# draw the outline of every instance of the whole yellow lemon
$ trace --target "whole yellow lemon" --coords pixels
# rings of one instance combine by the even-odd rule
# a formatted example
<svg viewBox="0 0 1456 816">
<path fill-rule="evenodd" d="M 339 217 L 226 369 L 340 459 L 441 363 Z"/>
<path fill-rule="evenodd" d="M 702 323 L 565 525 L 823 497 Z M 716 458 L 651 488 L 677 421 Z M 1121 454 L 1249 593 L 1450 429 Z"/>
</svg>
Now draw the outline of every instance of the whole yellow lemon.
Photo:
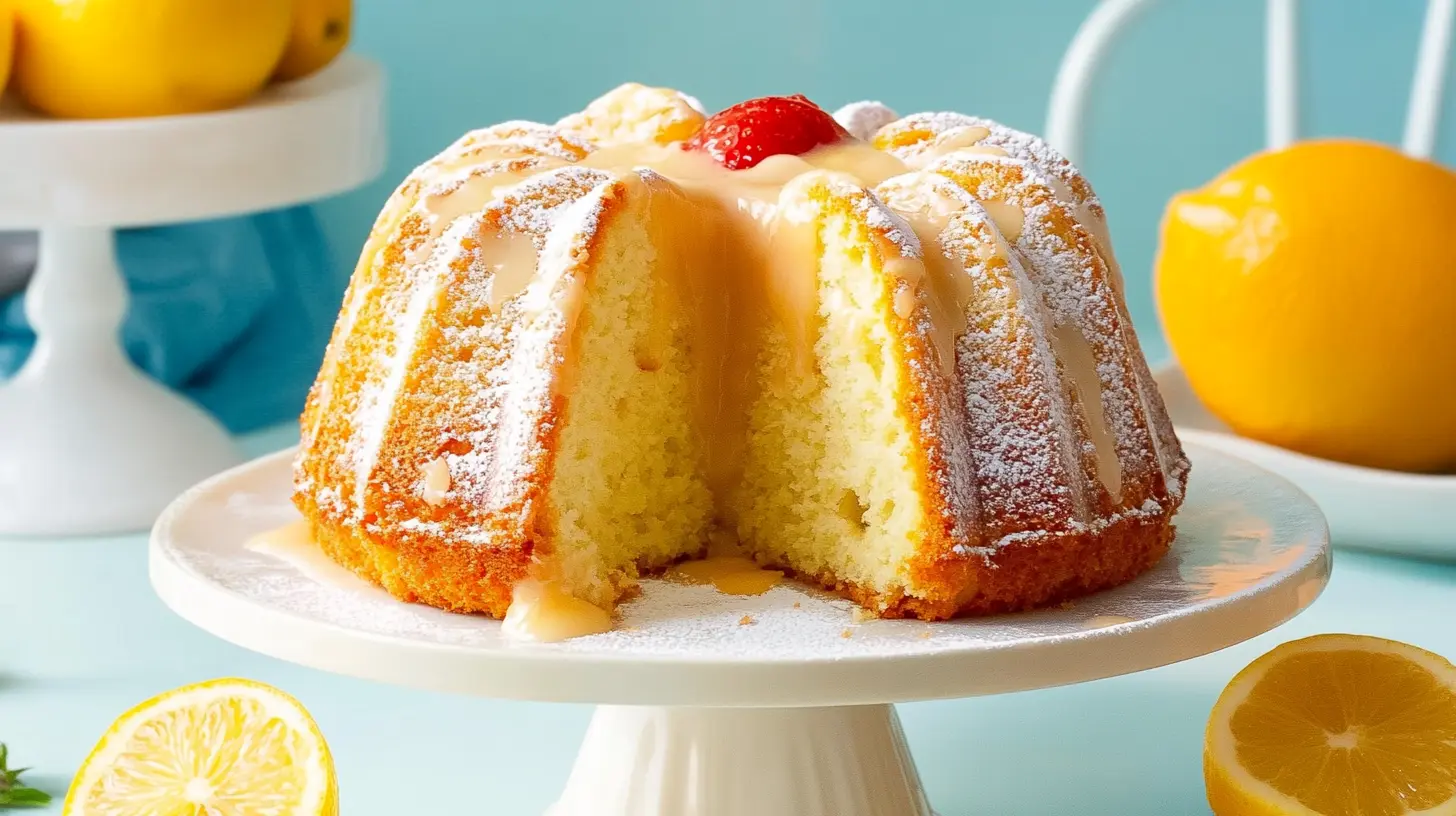
<svg viewBox="0 0 1456 816">
<path fill-rule="evenodd" d="M 1372 142 L 1329 140 L 1306 142 L 1251 157 L 1198 190 L 1175 196 L 1165 214 L 1156 269 L 1156 293 L 1168 339 L 1196 394 L 1212 412 L 1241 435 L 1319 457 L 1376 468 L 1430 472 L 1456 471 L 1456 207 L 1456 173 Z"/>
<path fill-rule="evenodd" d="M 312 74 L 332 62 L 346 47 L 350 39 L 352 18 L 352 0 L 297 0 L 290 38 L 282 58 L 275 71 L 274 78 L 280 80 L 293 80 Z"/>
<path fill-rule="evenodd" d="M 68 118 L 99 118 L 168 115 L 216 110 L 236 106 L 253 96 L 270 79 L 288 40 L 294 0 L 17 0 L 18 42 L 14 82 L 23 101 L 49 115 Z"/>
</svg>

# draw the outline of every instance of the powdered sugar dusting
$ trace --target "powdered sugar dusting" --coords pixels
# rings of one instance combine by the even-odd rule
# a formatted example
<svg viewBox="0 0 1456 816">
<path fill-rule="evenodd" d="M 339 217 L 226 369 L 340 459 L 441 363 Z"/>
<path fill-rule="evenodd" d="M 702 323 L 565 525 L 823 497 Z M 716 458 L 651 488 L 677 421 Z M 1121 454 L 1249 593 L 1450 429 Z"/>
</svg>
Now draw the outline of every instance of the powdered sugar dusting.
<svg viewBox="0 0 1456 816">
<path fill-rule="evenodd" d="M 932 135 L 939 135 L 956 128 L 968 126 L 975 122 L 975 118 L 956 112 L 943 111 L 939 112 L 924 112 L 907 115 L 897 122 L 884 126 L 877 134 L 877 138 L 883 139 L 893 134 L 915 131 L 925 131 Z"/>
<path fill-rule="evenodd" d="M 452 259 L 452 248 L 479 230 L 479 215 L 459 218 L 447 228 L 424 263 L 414 265 L 406 279 L 405 288 L 410 292 L 404 309 L 389 327 L 389 335 L 394 338 L 392 353 L 383 363 L 384 377 L 367 385 L 355 417 L 356 434 L 353 495 L 356 517 L 363 518 L 365 497 L 393 407 L 407 373 L 407 365 L 417 346 L 420 326 L 429 305 L 437 296 L 441 281 Z"/>
<path fill-rule="evenodd" d="M 1074 326 L 1090 347 L 1100 387 L 1101 410 L 1123 473 L 1123 495 L 1114 499 L 1114 506 L 1136 515 L 1144 499 L 1160 487 L 1152 476 L 1160 470 L 1129 356 L 1136 351 L 1126 347 L 1117 300 L 1089 233 L 1078 224 L 1070 208 L 1054 196 L 1048 179 L 1029 163 L 1015 158 L 955 153 L 932 167 L 962 182 L 975 197 L 984 200 L 1002 200 L 1021 208 L 1024 213 L 1023 229 L 1014 245 L 1053 325 Z M 1095 461 L 1096 447 L 1085 419 L 1074 423 L 1085 461 Z M 1072 361 L 1061 360 L 1063 378 L 1072 384 L 1074 372 L 1066 370 Z"/>
<path fill-rule="evenodd" d="M 1103 217 L 1102 208 L 1091 188 L 1079 171 L 1062 155 L 1039 137 L 1007 126 L 994 120 L 952 112 L 927 112 L 910 115 L 881 129 L 877 137 L 886 145 L 889 152 L 918 167 L 922 167 L 955 150 L 968 136 L 980 134 L 973 146 L 999 148 L 1011 157 L 1028 162 L 1045 174 L 1058 192 L 1076 207 L 1084 209 L 1092 219 L 1100 221 Z"/>
<path fill-rule="evenodd" d="M 888 180 L 876 190 L 892 207 L 933 212 L 944 226 L 936 241 L 950 268 L 946 274 L 964 273 L 970 290 L 965 330 L 956 344 L 956 379 L 948 398 L 964 406 L 966 429 L 936 435 L 941 445 L 947 446 L 952 489 L 968 490 L 975 493 L 973 527 L 993 547 L 1009 543 L 1028 530 L 1066 530 L 1084 516 L 1084 504 L 1072 487 L 1075 464 L 1068 459 L 1067 419 L 1058 409 L 1059 381 L 1030 281 L 983 207 L 971 195 L 946 177 L 924 171 Z"/>
<path fill-rule="evenodd" d="M 320 468 L 358 474 L 370 471 L 389 410 L 401 373 L 397 362 L 406 358 L 414 343 L 412 331 L 430 298 L 430 286 L 421 287 L 421 280 L 440 273 L 439 265 L 430 266 L 436 239 L 459 215 L 474 214 L 496 191 L 487 185 L 493 176 L 520 175 L 556 162 L 579 160 L 591 147 L 551 127 L 531 122 L 513 121 L 470 132 L 413 171 L 392 195 L 373 227 L 360 267 L 355 273 L 307 409 L 313 418 L 302 430 L 306 446 L 297 467 L 299 491 L 313 493 L 321 508 L 346 516 L 349 500 L 360 498 L 357 489 L 342 493 L 340 484 L 315 485 L 312 476 Z M 345 346 L 359 343 L 360 338 L 378 337 L 372 362 L 358 391 L 336 401 L 334 390 L 337 364 Z M 314 441 L 325 422 L 334 428 L 333 436 L 347 440 L 342 447 L 313 452 Z M 371 317 L 359 338 L 354 336 L 368 304 Z M 403 250 L 403 264 L 382 250 L 391 246 Z M 429 231 L 422 239 L 413 221 L 422 221 Z M 473 185 L 486 195 L 458 195 Z M 329 463 L 307 461 L 312 456 L 329 456 Z M 446 202 L 437 213 L 431 203 Z M 353 515 L 362 514 L 362 506 L 354 505 Z"/>
<path fill-rule="evenodd" d="M 513 230 L 528 233 L 544 247 L 549 237 L 560 227 L 562 233 L 594 232 L 600 212 L 600 198 L 594 207 L 579 208 L 577 217 L 570 219 L 564 217 L 570 208 L 594 190 L 616 178 L 609 172 L 585 167 L 567 166 L 537 175 L 499 193 L 500 201 L 489 208 L 499 213 L 501 220 Z"/>
<path fill-rule="evenodd" d="M 645 143 L 670 144 L 688 139 L 701 127 L 705 117 L 701 102 L 674 89 L 653 87 L 630 82 L 621 85 L 592 101 L 583 111 L 569 115 L 558 121 L 557 126 L 566 131 L 578 134 L 600 146 Z"/>
<path fill-rule="evenodd" d="M 444 164 L 468 156 L 487 147 L 516 147 L 533 154 L 550 156 L 569 161 L 576 161 L 590 153 L 593 148 L 590 143 L 571 133 L 560 128 L 536 122 L 513 120 L 468 132 L 459 138 L 431 161 Z"/>
<path fill-rule="evenodd" d="M 431 177 L 422 189 L 420 199 L 425 202 L 432 198 L 441 198 L 454 196 L 476 179 L 508 179 L 549 169 L 554 166 L 545 158 L 534 156 L 498 159 L 470 165 L 452 172 L 446 172 Z M 492 190 L 485 200 L 466 205 L 465 209 L 472 212 L 480 209 L 497 194 L 498 190 Z"/>
<path fill-rule="evenodd" d="M 496 538 L 477 525 L 482 513 L 505 511 L 527 514 L 531 508 L 518 502 L 525 473 L 537 460 L 539 417 L 552 398 L 558 337 L 569 322 L 570 313 L 560 308 L 571 251 L 545 252 L 538 278 L 518 300 L 533 302 L 534 316 L 509 337 L 505 331 L 515 320 L 447 320 L 430 312 L 447 280 L 453 296 L 444 308 L 466 311 L 489 302 L 495 267 L 489 254 L 497 243 L 479 239 L 484 235 L 521 235 L 545 251 L 553 234 L 577 241 L 594 233 L 601 197 L 590 195 L 615 177 L 602 171 L 567 165 L 491 192 L 496 198 L 457 216 L 431 244 L 428 257 L 413 261 L 408 253 L 401 262 L 400 309 L 387 324 L 376 376 L 365 381 L 353 419 L 354 432 L 345 451 L 354 480 L 345 497 L 300 477 L 298 489 L 311 491 L 321 507 L 342 510 L 346 504 L 355 520 L 364 519 L 371 490 L 387 503 L 418 494 L 420 462 L 381 461 L 379 455 L 389 429 L 397 422 L 441 422 L 441 440 L 463 442 L 462 451 L 442 457 L 451 474 L 450 498 L 470 509 L 468 523 L 414 531 L 443 533 L 440 538 L 474 544 L 493 544 Z M 445 411 L 419 410 L 428 396 L 415 387 L 400 401 L 414 360 L 427 324 L 443 335 L 439 348 L 429 348 L 429 364 L 454 381 L 481 385 L 465 392 L 464 403 Z M 531 170 L 531 158 L 460 171 L 464 174 L 500 167 Z M 460 195 L 447 176 L 438 192 Z M 489 350 L 511 350 L 505 357 L 492 359 Z M 477 350 L 480 355 L 457 355 L 456 348 Z M 406 418 L 400 418 L 398 404 L 406 404 Z"/>
<path fill-rule="evenodd" d="M 812 650 L 827 657 L 847 657 L 872 651 L 888 654 L 908 654 L 950 645 L 951 632 L 933 644 L 938 627 L 915 621 L 893 621 L 863 618 L 856 604 L 798 584 L 781 584 L 758 596 L 727 596 L 708 586 L 683 584 L 660 580 L 643 581 L 641 596 L 619 608 L 619 625 L 611 632 L 563 642 L 560 647 L 567 652 L 631 652 L 655 657 L 686 653 L 725 658 L 763 656 L 782 659 L 802 654 L 806 643 L 813 644 Z"/>
<path fill-rule="evenodd" d="M 923 254 L 918 237 L 909 223 L 902 217 L 887 207 L 853 177 L 843 173 L 827 171 L 811 171 L 797 177 L 785 185 L 779 199 L 779 210 L 793 220 L 805 221 L 814 217 L 815 210 L 810 191 L 814 186 L 823 186 L 834 196 L 849 201 L 856 215 L 864 220 L 869 227 L 894 245 L 899 253 L 908 258 L 920 258 Z"/>
<path fill-rule="evenodd" d="M 695 96 L 680 92 L 680 95 L 684 102 L 697 112 L 705 115 L 708 113 L 702 102 Z"/>
<path fill-rule="evenodd" d="M 990 132 L 978 144 L 1003 148 L 1011 157 L 1029 162 L 1057 183 L 1066 187 L 1073 206 L 1090 208 L 1100 218 L 1102 213 L 1100 204 L 1078 169 L 1067 159 L 1038 136 L 1008 127 L 996 121 L 977 117 L 968 117 L 968 126 L 983 127 Z"/>
<path fill-rule="evenodd" d="M 922 654 L 983 647 L 1015 637 L 1006 625 L 1019 619 L 1036 622 L 1037 615 L 933 624 L 916 621 L 860 619 L 857 605 L 796 584 L 782 584 L 759 596 L 727 596 L 707 586 L 684 585 L 651 578 L 642 583 L 642 596 L 620 607 L 617 628 L 607 633 L 548 644 L 514 642 L 503 634 L 500 621 L 399 602 L 372 584 L 345 573 L 322 582 L 294 565 L 263 553 L 177 553 L 173 555 L 218 585 L 243 595 L 250 601 L 359 634 L 473 649 L 663 658 L 795 661 Z M 741 623 L 747 615 L 753 625 Z"/>
<path fill-rule="evenodd" d="M 984 261 L 974 260 L 968 269 L 981 286 L 983 299 L 977 306 L 982 318 L 974 321 L 967 348 L 967 370 L 962 382 L 968 411 L 977 429 L 976 470 L 981 479 L 986 526 L 1006 530 L 1012 525 L 1056 528 L 1086 518 L 1086 502 L 1078 490 L 1070 420 L 1062 400 L 1055 359 L 1047 339 L 1048 333 L 1034 290 L 1019 256 L 1013 252 Z M 1001 238 L 986 211 L 978 204 L 966 209 L 972 224 Z"/>
<path fill-rule="evenodd" d="M 1169 496 L 1178 501 L 1189 468 L 1136 339 L 1120 295 L 1120 274 L 1104 212 L 1090 184 L 1075 166 L 1041 138 L 989 119 L 952 112 L 915 113 L 883 127 L 876 136 L 876 144 L 913 165 L 924 166 L 956 152 L 957 148 L 972 140 L 975 148 L 996 148 L 1040 171 L 1039 183 L 1046 185 L 1071 211 L 1071 216 L 1085 227 L 1097 247 L 1113 289 L 1113 309 L 1120 313 L 1120 338 L 1130 361 L 1137 404 L 1133 413 L 1140 414 L 1139 424 L 1150 425 L 1150 439 Z"/>
<path fill-rule="evenodd" d="M 861 101 L 848 104 L 840 108 L 833 113 L 835 120 L 857 139 L 869 142 L 882 127 L 898 119 L 899 115 L 891 108 L 879 101 Z"/>
<path fill-rule="evenodd" d="M 566 167 L 544 173 L 502 192 L 501 198 L 487 207 L 480 217 L 501 233 L 526 235 L 539 247 L 538 273 L 518 298 L 505 322 L 517 326 L 509 339 L 499 335 L 491 345 L 509 349 L 504 360 L 484 361 L 484 387 L 471 397 L 483 419 L 466 437 L 468 452 L 445 454 L 453 479 L 452 492 L 456 500 L 482 513 L 500 513 L 518 505 L 529 482 L 523 471 L 533 466 L 540 422 L 554 396 L 562 358 L 561 340 L 574 318 L 575 249 L 596 232 L 604 188 L 614 177 L 609 173 L 579 167 Z M 449 534 L 467 542 L 489 542 L 492 538 L 467 524 Z M 480 288 L 460 295 L 483 300 L 489 299 L 488 276 L 480 276 Z M 478 263 L 479 244 L 459 247 L 461 252 L 476 253 L 471 262 Z M 480 327 L 501 331 L 500 323 Z"/>
<path fill-rule="evenodd" d="M 886 207 L 872 195 L 866 194 L 855 200 L 855 209 L 869 227 L 879 232 L 897 246 L 903 256 L 917 258 L 924 254 L 916 234 L 911 226 L 903 217 Z"/>
</svg>

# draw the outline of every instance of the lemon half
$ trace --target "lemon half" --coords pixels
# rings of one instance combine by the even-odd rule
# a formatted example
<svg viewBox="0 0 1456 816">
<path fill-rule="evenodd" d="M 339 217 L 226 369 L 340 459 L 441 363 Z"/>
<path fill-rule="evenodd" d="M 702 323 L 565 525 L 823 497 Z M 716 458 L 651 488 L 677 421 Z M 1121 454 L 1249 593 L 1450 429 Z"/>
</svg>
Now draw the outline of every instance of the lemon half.
<svg viewBox="0 0 1456 816">
<path fill-rule="evenodd" d="M 1321 635 L 1283 644 L 1242 670 L 1224 691 L 1215 706 L 1206 733 L 1204 761 L 1208 800 L 1217 816 L 1393 816 L 1415 812 L 1428 816 L 1456 815 L 1456 667 L 1440 656 L 1410 645 L 1374 637 L 1347 635 Z"/>
<path fill-rule="evenodd" d="M 270 686 L 248 680 L 222 679 L 179 688 L 146 701 L 121 716 L 103 736 L 77 774 L 62 810 L 68 816 L 187 816 L 204 813 L 243 816 L 270 814 L 335 816 L 338 812 L 337 785 L 330 751 L 317 725 L 297 700 Z"/>
</svg>

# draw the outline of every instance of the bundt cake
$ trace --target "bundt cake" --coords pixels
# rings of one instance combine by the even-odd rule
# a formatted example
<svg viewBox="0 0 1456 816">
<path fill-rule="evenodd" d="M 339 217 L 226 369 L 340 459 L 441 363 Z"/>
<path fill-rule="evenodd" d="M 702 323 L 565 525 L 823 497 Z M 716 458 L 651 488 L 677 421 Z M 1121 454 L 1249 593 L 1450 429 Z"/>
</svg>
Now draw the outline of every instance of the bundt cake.
<svg viewBox="0 0 1456 816">
<path fill-rule="evenodd" d="M 1166 552 L 1189 468 L 1148 371 L 1123 302 L 1104 213 L 1084 176 L 1040 140 L 990 121 L 948 113 L 899 117 L 877 102 L 848 106 L 835 118 L 801 96 L 753 99 L 708 118 L 696 100 L 675 91 L 626 84 L 552 126 L 514 121 L 470 133 L 409 175 L 384 207 L 362 253 L 303 419 L 294 500 L 329 556 L 405 600 L 500 617 L 540 603 L 607 609 L 633 592 L 638 578 L 720 546 L 848 596 L 878 616 L 931 619 L 1029 608 L 1127 582 Z"/>
</svg>

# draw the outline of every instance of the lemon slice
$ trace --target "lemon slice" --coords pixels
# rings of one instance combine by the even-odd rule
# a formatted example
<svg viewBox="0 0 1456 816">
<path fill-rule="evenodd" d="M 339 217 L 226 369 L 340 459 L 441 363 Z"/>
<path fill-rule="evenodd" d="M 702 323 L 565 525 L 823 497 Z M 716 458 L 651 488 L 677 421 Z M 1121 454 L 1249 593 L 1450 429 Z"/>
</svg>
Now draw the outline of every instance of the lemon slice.
<svg viewBox="0 0 1456 816">
<path fill-rule="evenodd" d="M 1456 667 L 1442 657 L 1410 645 L 1372 637 L 1348 635 L 1323 635 L 1283 644 L 1249 665 L 1229 684 L 1214 707 L 1205 738 L 1204 767 L 1209 802 L 1217 816 L 1271 815 L 1292 816 L 1382 816 L 1456 814 Z"/>
<path fill-rule="evenodd" d="M 69 816 L 307 816 L 338 814 L 337 786 L 330 751 L 316 724 L 297 700 L 265 684 L 239 679 L 222 679 L 176 689 L 144 702 L 121 716 L 102 737 L 78 773 L 66 798 L 63 812 Z"/>
</svg>

